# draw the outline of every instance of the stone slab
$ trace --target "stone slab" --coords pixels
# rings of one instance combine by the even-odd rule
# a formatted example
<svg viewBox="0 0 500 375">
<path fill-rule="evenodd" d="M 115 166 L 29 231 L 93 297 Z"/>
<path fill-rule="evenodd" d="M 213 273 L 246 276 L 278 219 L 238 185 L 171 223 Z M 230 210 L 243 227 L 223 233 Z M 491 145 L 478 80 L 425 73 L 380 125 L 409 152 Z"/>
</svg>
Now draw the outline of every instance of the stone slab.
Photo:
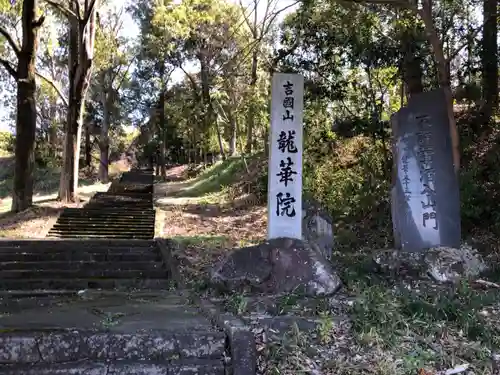
<svg viewBox="0 0 500 375">
<path fill-rule="evenodd" d="M 394 235 L 396 247 L 406 251 L 423 251 L 429 248 L 439 246 L 460 247 L 460 204 L 458 180 L 454 171 L 451 139 L 444 92 L 440 89 L 416 95 L 411 98 L 408 104 L 393 116 L 392 120 L 394 139 L 393 147 L 394 161 L 394 179 L 391 194 Z"/>
<path fill-rule="evenodd" d="M 176 360 L 162 363 L 149 361 L 114 361 L 109 363 L 96 361 L 80 361 L 72 363 L 26 365 L 9 366 L 0 365 L 0 375 L 225 375 L 225 368 L 222 360 L 209 360 L 193 359 L 188 361 Z"/>
<path fill-rule="evenodd" d="M 211 320 L 220 327 L 223 328 L 228 338 L 230 347 L 232 360 L 231 367 L 233 375 L 255 375 L 257 370 L 257 354 L 255 338 L 249 327 L 242 320 L 231 314 L 222 312 L 216 305 L 207 300 L 199 300 L 200 307 Z"/>
<path fill-rule="evenodd" d="M 0 329 L 5 329 L 15 330 L 19 329 L 42 330 L 50 329 L 61 330 L 82 329 L 86 330 L 101 329 L 111 317 L 115 317 L 116 321 L 105 328 L 116 333 L 134 333 L 138 331 L 152 331 L 156 330 L 171 331 L 190 331 L 194 330 L 201 331 L 213 331 L 213 327 L 209 320 L 200 314 L 196 308 L 187 305 L 183 298 L 175 295 L 168 296 L 160 293 L 158 300 L 135 299 L 132 294 L 123 294 L 115 298 L 107 295 L 101 297 L 97 296 L 91 300 L 79 300 L 60 306 L 39 307 L 34 309 L 18 312 L 12 315 L 0 315 Z"/>
</svg>

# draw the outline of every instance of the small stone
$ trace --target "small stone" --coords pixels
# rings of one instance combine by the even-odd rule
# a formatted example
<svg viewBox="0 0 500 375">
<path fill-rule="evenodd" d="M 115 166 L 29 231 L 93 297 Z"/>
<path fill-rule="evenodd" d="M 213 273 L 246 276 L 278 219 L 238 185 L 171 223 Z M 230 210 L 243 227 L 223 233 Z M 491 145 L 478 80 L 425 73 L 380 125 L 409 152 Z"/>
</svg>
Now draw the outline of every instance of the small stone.
<svg viewBox="0 0 500 375">
<path fill-rule="evenodd" d="M 462 245 L 459 249 L 448 247 L 438 247 L 429 249 L 425 253 L 424 261 L 429 275 L 436 281 L 441 282 L 457 282 L 463 279 L 467 279 L 476 277 L 487 269 L 486 265 L 479 254 L 468 245 Z"/>
<path fill-rule="evenodd" d="M 373 261 L 377 269 L 382 272 L 398 272 L 402 269 L 429 275 L 434 281 L 441 282 L 451 282 L 455 283 L 463 279 L 468 279 L 476 277 L 487 269 L 486 265 L 479 254 L 468 245 L 462 245 L 459 249 L 448 247 L 437 247 L 431 248 L 423 252 L 410 252 L 394 250 L 385 250 L 374 252 Z"/>
</svg>

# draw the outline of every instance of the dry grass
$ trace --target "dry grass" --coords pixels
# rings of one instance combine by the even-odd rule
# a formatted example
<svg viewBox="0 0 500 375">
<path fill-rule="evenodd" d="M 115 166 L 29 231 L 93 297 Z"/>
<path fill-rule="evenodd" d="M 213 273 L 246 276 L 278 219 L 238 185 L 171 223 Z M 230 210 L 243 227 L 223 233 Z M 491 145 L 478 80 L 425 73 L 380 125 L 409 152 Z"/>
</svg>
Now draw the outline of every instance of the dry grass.
<svg viewBox="0 0 500 375">
<path fill-rule="evenodd" d="M 52 191 L 35 194 L 33 198 L 34 206 L 28 210 L 15 214 L 8 213 L 11 207 L 12 201 L 10 196 L 0 200 L 0 237 L 7 238 L 15 238 L 19 239 L 26 238 L 44 238 L 50 229 L 55 223 L 62 210 L 67 207 L 78 207 L 82 205 L 92 197 L 97 192 L 105 192 L 109 187 L 110 183 L 104 184 L 97 182 L 89 184 L 89 177 L 82 171 L 81 179 L 86 183 L 78 188 L 78 193 L 80 203 L 61 204 L 57 199 L 57 193 Z M 129 165 L 123 161 L 119 161 L 110 165 L 109 173 L 111 179 L 129 169 Z M 38 184 L 43 184 L 43 181 L 39 181 Z"/>
</svg>

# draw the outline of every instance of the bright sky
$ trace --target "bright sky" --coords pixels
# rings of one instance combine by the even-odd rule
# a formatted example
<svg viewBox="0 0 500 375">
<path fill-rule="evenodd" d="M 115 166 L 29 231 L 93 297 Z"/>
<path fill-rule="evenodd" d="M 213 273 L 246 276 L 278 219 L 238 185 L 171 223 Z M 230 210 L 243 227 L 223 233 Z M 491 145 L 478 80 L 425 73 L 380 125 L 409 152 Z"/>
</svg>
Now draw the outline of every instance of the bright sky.
<svg viewBox="0 0 500 375">
<path fill-rule="evenodd" d="M 4 100 L 10 96 L 11 96 L 11 100 L 15 100 L 15 94 L 1 91 L 0 98 L 5 99 L 0 101 L 0 131 L 10 130 L 10 126 L 9 121 L 5 118 L 7 114 L 4 104 Z M 122 36 L 133 38 L 137 36 L 139 32 L 139 27 L 128 13 L 124 13 L 124 26 L 122 32 Z M 296 9 L 297 5 L 289 8 L 286 8 L 297 2 L 294 0 L 276 0 L 276 10 L 287 9 L 279 14 L 276 21 L 280 22 L 284 17 L 295 9 Z M 260 0 L 258 3 L 257 13 L 260 20 L 264 14 L 267 3 L 272 0 Z M 178 68 L 172 75 L 172 82 L 180 82 L 184 77 L 184 73 Z M 112 0 L 111 7 L 119 8 L 124 3 L 123 0 Z M 251 7 L 253 4 L 253 0 L 241 0 L 244 7 Z M 196 66 L 185 66 L 186 70 L 191 71 L 195 70 Z M 238 5 L 240 0 L 227 0 Z M 0 67 L 1 74 L 4 74 Z"/>
</svg>

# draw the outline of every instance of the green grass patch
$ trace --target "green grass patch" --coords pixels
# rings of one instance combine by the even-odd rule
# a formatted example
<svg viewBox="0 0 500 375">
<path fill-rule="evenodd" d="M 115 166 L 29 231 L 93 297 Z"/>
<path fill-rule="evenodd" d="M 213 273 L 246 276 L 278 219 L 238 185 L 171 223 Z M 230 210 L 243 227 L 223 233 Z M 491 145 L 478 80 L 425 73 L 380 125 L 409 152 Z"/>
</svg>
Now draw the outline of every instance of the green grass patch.
<svg viewBox="0 0 500 375">
<path fill-rule="evenodd" d="M 222 191 L 224 187 L 229 186 L 236 182 L 238 178 L 245 169 L 245 161 L 241 156 L 229 158 L 206 169 L 198 176 L 194 179 L 191 187 L 176 194 L 177 197 L 201 197 L 217 193 Z M 248 164 L 255 159 L 260 157 L 260 154 L 254 154 L 246 158 L 246 163 Z"/>
<path fill-rule="evenodd" d="M 173 236 L 172 239 L 186 246 L 193 246 L 198 247 L 200 246 L 214 248 L 219 248 L 225 246 L 230 240 L 225 236 Z"/>
<path fill-rule="evenodd" d="M 58 169 L 46 168 L 36 168 L 34 171 L 34 195 L 48 195 L 56 193 L 58 189 L 60 180 L 60 173 Z M 0 171 L 0 199 L 6 198 L 11 196 L 13 183 L 14 173 L 13 167 Z M 89 186 L 96 182 L 92 179 L 79 178 L 79 186 Z"/>
</svg>

